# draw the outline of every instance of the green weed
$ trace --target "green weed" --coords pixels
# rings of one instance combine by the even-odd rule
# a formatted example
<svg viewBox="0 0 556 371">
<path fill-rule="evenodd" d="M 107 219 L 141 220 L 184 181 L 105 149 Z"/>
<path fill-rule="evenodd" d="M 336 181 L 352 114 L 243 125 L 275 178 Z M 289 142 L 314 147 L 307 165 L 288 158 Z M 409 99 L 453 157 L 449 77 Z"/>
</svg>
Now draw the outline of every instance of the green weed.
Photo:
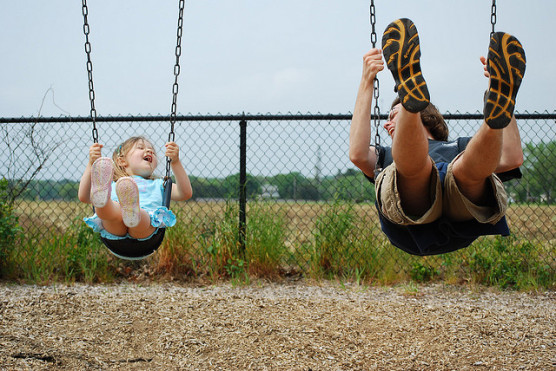
<svg viewBox="0 0 556 371">
<path fill-rule="evenodd" d="M 434 267 L 427 264 L 424 258 L 421 260 L 413 263 L 410 272 L 410 277 L 414 280 L 418 282 L 426 282 L 430 281 L 436 277 L 437 277 L 439 273 L 438 269 Z"/>
<path fill-rule="evenodd" d="M 12 278 L 19 278 L 24 280 L 43 284 L 54 281 L 61 281 L 70 282 L 81 281 L 90 283 L 97 282 L 109 282 L 113 280 L 113 271 L 108 254 L 96 234 L 78 219 L 62 234 L 52 231 L 39 239 L 28 240 L 14 246 L 10 251 L 9 259 L 12 265 L 17 266 L 18 270 L 13 269 L 10 271 Z"/>
<path fill-rule="evenodd" d="M 18 224 L 18 219 L 14 212 L 14 208 L 8 197 L 9 186 L 8 181 L 3 177 L 0 181 L 0 277 L 2 277 L 5 270 L 7 268 L 5 263 L 8 256 L 8 251 L 10 246 L 13 246 L 20 235 L 22 231 Z"/>
<path fill-rule="evenodd" d="M 521 290 L 534 289 L 541 287 L 549 288 L 555 282 L 555 269 L 543 259 L 547 258 L 542 252 L 546 250 L 540 245 L 536 245 L 524 239 L 519 239 L 514 235 L 507 237 L 484 238 L 469 249 L 466 259 L 466 265 L 467 273 L 475 282 L 491 286 L 497 286 L 503 289 L 510 288 Z M 554 247 L 551 252 L 554 253 Z"/>
<path fill-rule="evenodd" d="M 375 239 L 376 226 L 362 223 L 355 212 L 353 204 L 337 201 L 327 207 L 324 213 L 317 217 L 313 233 L 314 239 L 314 245 L 311 258 L 311 263 L 312 274 L 316 276 L 324 275 L 328 277 L 338 276 L 355 279 L 359 282 L 376 278 L 380 269 L 384 265 L 385 261 L 381 259 L 384 247 L 384 240 Z"/>
<path fill-rule="evenodd" d="M 209 268 L 210 276 L 215 277 L 219 277 L 229 275 L 230 270 L 229 265 L 237 260 L 243 258 L 243 253 L 240 249 L 239 237 L 238 214 L 238 205 L 228 202 L 221 218 L 212 221 L 212 228 L 213 233 L 210 235 L 205 235 L 204 246 L 211 259 Z"/>
<path fill-rule="evenodd" d="M 10 209 L 2 215 L 12 215 L 10 219 L 1 219 L 0 236 L 3 240 L 2 274 L 4 278 L 34 283 L 65 282 L 108 282 L 136 277 L 128 271 L 143 269 L 154 279 L 172 278 L 184 280 L 197 277 L 213 280 L 228 279 L 234 284 L 244 284 L 255 278 L 276 278 L 283 274 L 297 273 L 316 278 L 338 279 L 342 282 L 352 280 L 358 284 L 390 284 L 404 282 L 428 282 L 467 283 L 519 290 L 556 289 L 555 241 L 536 242 L 522 236 L 480 238 L 468 248 L 439 256 L 421 257 L 412 256 L 392 246 L 380 231 L 378 222 L 362 212 L 361 205 L 340 201 L 329 204 L 315 203 L 301 213 L 303 234 L 288 216 L 290 208 L 300 205 L 287 205 L 288 210 L 275 202 L 249 201 L 248 207 L 244 250 L 240 243 L 238 222 L 238 204 L 232 201 L 219 204 L 216 212 L 209 213 L 203 212 L 204 203 L 174 208 L 178 218 L 176 226 L 168 229 L 163 243 L 156 254 L 137 265 L 125 265 L 125 272 L 120 269 L 123 263 L 108 252 L 96 235 L 78 218 L 63 230 L 50 220 L 43 220 L 30 214 L 20 218 L 25 226 L 25 235 L 19 233 L 18 223 Z"/>
<path fill-rule="evenodd" d="M 177 222 L 175 226 L 167 229 L 165 233 L 165 237 L 159 249 L 155 272 L 162 275 L 174 278 L 196 277 L 202 274 L 202 266 L 206 264 L 206 254 L 199 253 L 199 241 L 198 226 L 200 221 L 187 216 L 184 210 L 178 209 L 175 210 Z"/>
<path fill-rule="evenodd" d="M 274 211 L 269 204 L 256 202 L 251 204 L 249 209 L 246 230 L 246 257 L 249 267 L 249 272 L 254 275 L 267 277 L 278 276 L 283 262 L 287 254 L 287 250 L 285 246 L 287 221 L 283 213 Z"/>
</svg>

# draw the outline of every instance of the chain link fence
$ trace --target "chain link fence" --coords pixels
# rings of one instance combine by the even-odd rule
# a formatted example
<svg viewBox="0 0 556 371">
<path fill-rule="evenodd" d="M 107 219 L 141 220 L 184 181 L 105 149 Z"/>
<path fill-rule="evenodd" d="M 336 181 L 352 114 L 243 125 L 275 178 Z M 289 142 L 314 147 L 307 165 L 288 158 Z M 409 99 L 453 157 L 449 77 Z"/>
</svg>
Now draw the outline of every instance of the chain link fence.
<svg viewBox="0 0 556 371">
<path fill-rule="evenodd" d="M 241 114 L 228 116 L 178 116 L 173 129 L 183 163 L 191 179 L 194 195 L 190 201 L 173 203 L 172 207 L 184 227 L 175 231 L 191 234 L 191 245 L 224 222 L 224 215 L 237 225 L 238 243 L 242 249 L 264 238 L 284 251 L 279 260 L 284 269 L 309 272 L 316 259 L 324 267 L 344 267 L 371 260 L 378 262 L 395 259 L 397 270 L 408 270 L 417 258 L 400 252 L 388 243 L 380 230 L 375 208 L 373 187 L 349 161 L 348 154 L 350 115 L 306 114 L 260 115 Z M 77 117 L 55 118 L 0 118 L 1 146 L 4 159 L 0 165 L 0 177 L 9 180 L 8 198 L 15 197 L 14 212 L 23 233 L 18 245 L 30 246 L 53 233 L 63 235 L 69 226 L 92 214 L 91 206 L 82 204 L 77 199 L 78 182 L 88 160 L 88 148 L 92 144 L 91 119 Z M 524 241 L 543 251 L 541 257 L 552 272 L 556 266 L 556 113 L 517 113 L 526 158 L 522 168 L 523 178 L 506 183 L 511 205 L 508 212 L 510 228 L 517 241 Z M 97 117 L 98 141 L 104 145 L 103 155 L 108 156 L 124 140 L 133 135 L 143 135 L 152 141 L 161 161 L 170 128 L 170 118 L 165 116 Z M 451 131 L 450 137 L 471 136 L 482 122 L 480 114 L 447 114 L 445 116 Z M 386 134 L 381 134 L 383 146 L 392 144 Z M 159 165 L 158 176 L 164 176 L 163 166 Z M 373 269 L 387 269 L 379 264 Z"/>
</svg>

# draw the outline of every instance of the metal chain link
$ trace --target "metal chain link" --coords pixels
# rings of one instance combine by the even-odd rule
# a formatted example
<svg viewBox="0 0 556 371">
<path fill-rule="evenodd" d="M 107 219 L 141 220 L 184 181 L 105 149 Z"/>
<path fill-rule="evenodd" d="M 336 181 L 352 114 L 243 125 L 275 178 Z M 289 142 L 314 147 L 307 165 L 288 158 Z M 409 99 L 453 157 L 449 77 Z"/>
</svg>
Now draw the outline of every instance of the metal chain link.
<svg viewBox="0 0 556 371">
<path fill-rule="evenodd" d="M 85 50 L 87 57 L 87 65 L 88 79 L 89 89 L 90 111 L 90 117 L 91 115 L 93 129 L 92 130 L 93 142 L 98 144 L 98 131 L 96 125 L 96 121 L 97 115 L 95 107 L 95 96 L 93 80 L 91 54 L 91 45 L 89 41 L 89 37 L 90 29 L 88 22 L 88 9 L 87 5 L 86 0 L 82 0 L 82 12 L 84 20 L 83 29 L 85 37 Z"/>
<path fill-rule="evenodd" d="M 377 36 L 375 28 L 376 18 L 375 14 L 376 14 L 374 2 L 374 0 L 371 1 L 370 10 L 370 14 L 371 34 L 371 39 L 372 47 L 375 48 L 377 40 Z"/>
<path fill-rule="evenodd" d="M 173 95 L 172 100 L 171 112 L 170 121 L 171 125 L 170 132 L 168 138 L 168 142 L 175 140 L 175 134 L 174 130 L 176 118 L 177 108 L 177 100 L 179 88 L 178 81 L 178 77 L 180 73 L 180 67 L 181 45 L 182 36 L 183 20 L 183 14 L 184 10 L 185 0 L 179 0 L 179 11 L 177 31 L 177 41 L 175 50 L 176 62 L 174 68 L 174 76 L 175 78 L 172 90 Z M 171 160 L 167 156 L 166 161 L 166 179 L 170 177 L 170 170 Z"/>
<path fill-rule="evenodd" d="M 491 12 L 491 21 L 492 29 L 490 35 L 491 39 L 495 31 L 495 27 L 497 18 L 496 9 L 496 0 L 494 0 L 492 1 Z"/>
<path fill-rule="evenodd" d="M 373 120 L 375 132 L 374 143 L 376 158 L 375 171 L 375 175 L 382 170 L 378 167 L 379 163 L 379 156 L 380 152 L 381 140 L 379 132 L 380 128 L 380 110 L 379 106 L 380 86 L 378 78 L 375 76 L 373 87 L 373 97 L 375 103 L 373 113 Z M 371 37 L 372 48 L 376 48 L 377 36 L 375 27 L 376 23 L 376 11 L 374 3 L 374 0 L 371 0 L 370 11 Z"/>
</svg>

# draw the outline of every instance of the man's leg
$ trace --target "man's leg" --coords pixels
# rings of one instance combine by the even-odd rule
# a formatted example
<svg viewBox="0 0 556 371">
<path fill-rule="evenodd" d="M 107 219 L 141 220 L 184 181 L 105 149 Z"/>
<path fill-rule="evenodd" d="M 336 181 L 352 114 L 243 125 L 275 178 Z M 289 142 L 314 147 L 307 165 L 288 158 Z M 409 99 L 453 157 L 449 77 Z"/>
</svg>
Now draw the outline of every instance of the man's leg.
<svg viewBox="0 0 556 371">
<path fill-rule="evenodd" d="M 499 32 L 493 35 L 490 42 L 487 69 L 490 75 L 489 88 L 485 101 L 485 106 L 484 110 L 485 120 L 467 147 L 465 152 L 457 159 L 453 166 L 453 173 L 459 188 L 463 195 L 476 205 L 488 205 L 493 202 L 490 196 L 490 186 L 487 180 L 497 167 L 501 158 L 503 139 L 503 129 L 510 124 L 513 114 L 516 96 L 525 71 L 525 54 L 521 45 L 515 37 Z"/>
<path fill-rule="evenodd" d="M 430 207 L 432 203 L 430 186 L 432 168 L 433 164 L 428 154 L 428 140 L 419 113 L 411 113 L 401 107 L 393 141 L 392 150 L 393 159 L 396 165 L 397 175 L 397 183 L 403 208 L 408 215 L 420 216 L 426 212 Z"/>
<path fill-rule="evenodd" d="M 454 178 L 462 194 L 473 203 L 479 205 L 487 206 L 492 202 L 489 191 L 490 187 L 490 183 L 488 179 L 493 173 L 497 166 L 500 159 L 502 146 L 502 130 L 490 128 L 486 123 L 483 123 L 468 145 L 464 153 L 454 162 L 453 169 Z"/>
<path fill-rule="evenodd" d="M 382 39 L 383 51 L 387 65 L 393 75 L 402 105 L 399 109 L 393 140 L 392 153 L 397 172 L 397 184 L 404 211 L 409 215 L 419 216 L 425 213 L 431 206 L 430 182 L 432 169 L 432 162 L 428 155 L 428 135 L 422 123 L 419 112 L 426 108 L 429 103 L 429 95 L 425 80 L 422 75 L 419 61 L 420 55 L 420 50 L 418 34 L 415 25 L 408 19 L 401 19 L 391 23 L 387 28 Z"/>
</svg>

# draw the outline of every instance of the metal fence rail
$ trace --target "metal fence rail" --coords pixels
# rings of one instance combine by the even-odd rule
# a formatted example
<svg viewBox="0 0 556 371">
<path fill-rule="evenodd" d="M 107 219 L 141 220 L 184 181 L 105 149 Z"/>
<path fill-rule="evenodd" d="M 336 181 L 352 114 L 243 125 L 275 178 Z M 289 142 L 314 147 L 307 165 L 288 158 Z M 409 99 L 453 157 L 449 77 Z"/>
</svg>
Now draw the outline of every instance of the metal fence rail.
<svg viewBox="0 0 556 371">
<path fill-rule="evenodd" d="M 222 211 L 222 203 L 227 200 L 237 204 L 237 219 L 240 243 L 244 246 L 250 215 L 250 205 L 260 202 L 272 205 L 274 211 L 285 217 L 286 243 L 291 250 L 303 250 L 315 236 L 315 222 L 323 212 L 323 206 L 338 200 L 352 202 L 354 214 L 362 225 L 376 223 L 376 214 L 373 208 L 374 192 L 372 186 L 350 162 L 348 156 L 350 114 L 242 114 L 232 115 L 180 115 L 175 118 L 175 138 L 181 149 L 182 161 L 193 182 L 194 198 L 186 203 L 177 203 L 176 208 L 185 210 L 188 219 L 193 213 L 197 221 L 213 218 Z M 0 177 L 26 185 L 26 190 L 17 198 L 16 209 L 26 238 L 30 240 L 40 237 L 39 225 L 62 230 L 77 219 L 92 213 L 89 208 L 77 201 L 77 186 L 88 157 L 88 149 L 92 141 L 90 117 L 23 117 L 19 118 L 0 118 L 0 144 L 5 161 L 0 164 Z M 512 204 L 508 216 L 514 234 L 538 244 L 550 246 L 546 262 L 554 267 L 556 260 L 554 244 L 556 240 L 556 113 L 526 113 L 516 113 L 526 157 L 522 170 L 524 178 L 506 183 Z M 170 127 L 171 116 L 118 116 L 95 118 L 100 141 L 104 146 L 103 155 L 109 156 L 119 143 L 133 135 L 145 135 L 153 142 L 160 156 Z M 482 115 L 478 113 L 445 113 L 445 118 L 451 130 L 450 137 L 471 136 L 482 122 Z M 299 254 L 289 263 L 303 270 L 309 262 Z M 383 238 L 377 228 L 369 228 L 368 232 L 374 240 Z M 381 133 L 384 145 L 390 145 L 387 135 Z"/>
</svg>

